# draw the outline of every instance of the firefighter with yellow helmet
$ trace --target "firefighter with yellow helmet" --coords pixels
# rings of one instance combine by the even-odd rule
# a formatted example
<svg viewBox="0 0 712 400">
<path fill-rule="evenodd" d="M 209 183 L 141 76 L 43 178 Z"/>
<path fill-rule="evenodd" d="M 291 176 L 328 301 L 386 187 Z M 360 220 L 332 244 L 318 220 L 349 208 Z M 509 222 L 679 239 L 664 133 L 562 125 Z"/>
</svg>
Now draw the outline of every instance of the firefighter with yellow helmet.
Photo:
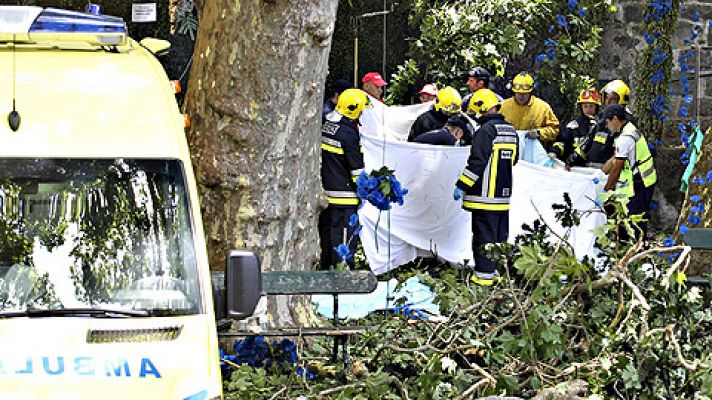
<svg viewBox="0 0 712 400">
<path fill-rule="evenodd" d="M 459 115 L 461 111 L 462 99 L 460 94 L 457 90 L 450 86 L 446 86 L 437 93 L 432 108 L 417 117 L 412 126 L 409 134 L 408 141 L 413 142 L 415 138 L 424 133 L 442 128 L 450 117 Z"/>
<path fill-rule="evenodd" d="M 650 218 L 650 207 L 657 178 L 653 158 L 645 138 L 642 134 L 628 118 L 624 104 L 614 104 L 606 107 L 603 113 L 603 119 L 608 129 L 616 136 L 614 159 L 605 188 L 607 190 L 617 190 L 629 198 L 627 206 L 629 211 L 629 215 L 640 215 L 644 218 L 638 225 L 644 238 L 647 226 L 647 222 Z M 627 237 L 626 233 L 622 231 L 622 236 Z"/>
<path fill-rule="evenodd" d="M 367 93 L 359 89 L 347 89 L 340 94 L 334 111 L 327 115 L 321 134 L 321 174 L 322 184 L 328 200 L 328 207 L 320 213 L 318 225 L 321 248 L 321 269 L 327 269 L 342 261 L 335 251 L 337 245 L 348 242 L 354 228 L 349 225 L 349 218 L 356 213 L 359 202 L 355 181 L 364 168 L 363 155 L 360 148 L 360 141 L 358 129 L 358 121 L 364 109 L 371 106 Z M 349 243 L 352 255 L 355 250 L 356 241 L 352 239 Z M 346 261 L 352 265 L 353 259 Z"/>
<path fill-rule="evenodd" d="M 480 126 L 474 136 L 467 164 L 457 182 L 453 195 L 455 200 L 463 199 L 462 208 L 472 213 L 472 232 L 473 236 L 472 247 L 475 264 L 475 271 L 472 279 L 474 283 L 485 286 L 492 285 L 497 274 L 495 262 L 486 257 L 482 251 L 482 246 L 488 243 L 499 243 L 507 241 L 509 230 L 509 200 L 512 192 L 513 166 L 518 162 L 518 136 L 514 128 L 499 111 L 501 105 L 494 92 L 488 89 L 480 89 L 473 94 L 468 107 L 475 116 Z"/>
<path fill-rule="evenodd" d="M 559 121 L 549 104 L 543 100 L 538 98 L 532 94 L 534 87 L 534 78 L 528 73 L 522 72 L 513 78 L 512 85 L 512 89 L 514 96 L 503 101 L 501 108 L 501 114 L 518 130 L 527 131 L 527 138 L 532 139 L 538 139 L 544 144 L 555 141 L 559 128 Z"/>
<path fill-rule="evenodd" d="M 578 109 L 580 113 L 576 118 L 570 121 L 562 128 L 557 137 L 557 141 L 553 143 L 549 150 L 549 156 L 564 161 L 582 144 L 591 133 L 594 132 L 598 123 L 598 113 L 601 102 L 601 94 L 596 90 L 592 88 L 582 90 L 579 94 L 577 100 Z"/>
</svg>

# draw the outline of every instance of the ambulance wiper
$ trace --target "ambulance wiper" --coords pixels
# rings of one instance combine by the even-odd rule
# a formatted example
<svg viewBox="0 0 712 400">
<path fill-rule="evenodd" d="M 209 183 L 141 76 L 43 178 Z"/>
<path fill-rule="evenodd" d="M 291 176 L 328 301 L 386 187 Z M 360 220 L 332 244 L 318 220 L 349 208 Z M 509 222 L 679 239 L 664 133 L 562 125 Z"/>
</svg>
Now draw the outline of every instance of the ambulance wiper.
<svg viewBox="0 0 712 400">
<path fill-rule="evenodd" d="M 108 309 L 96 308 L 61 308 L 59 309 L 30 309 L 22 311 L 0 312 L 0 318 L 5 318 L 26 317 L 33 318 L 75 316 L 83 316 L 99 318 L 117 318 L 140 317 L 148 317 L 149 313 L 142 310 Z"/>
</svg>

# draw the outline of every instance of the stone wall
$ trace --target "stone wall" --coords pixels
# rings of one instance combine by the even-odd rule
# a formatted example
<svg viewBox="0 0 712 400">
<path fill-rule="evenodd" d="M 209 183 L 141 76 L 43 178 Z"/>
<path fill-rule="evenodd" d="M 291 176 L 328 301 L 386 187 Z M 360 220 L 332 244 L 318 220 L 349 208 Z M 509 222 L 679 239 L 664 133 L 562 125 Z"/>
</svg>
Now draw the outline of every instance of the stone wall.
<svg viewBox="0 0 712 400">
<path fill-rule="evenodd" d="M 694 68 L 699 60 L 699 74 L 689 72 L 687 76 L 690 81 L 690 94 L 696 100 L 690 105 L 691 117 L 697 119 L 705 129 L 712 124 L 712 66 L 712 32 L 707 25 L 712 18 L 712 1 L 692 1 L 685 4 L 685 10 L 681 14 L 673 43 L 675 66 L 672 78 L 672 88 L 680 94 L 678 57 L 682 52 L 692 49 L 696 52 L 696 57 L 688 61 L 688 65 Z M 601 69 L 599 77 L 603 81 L 622 79 L 634 87 L 635 73 L 637 60 L 645 45 L 640 25 L 646 10 L 647 0 L 624 0 L 618 3 L 618 11 L 610 15 L 604 29 L 601 51 Z M 703 27 L 692 46 L 684 44 L 685 40 L 690 38 L 692 30 L 697 23 Z M 672 110 L 676 113 L 680 103 L 679 97 L 671 99 Z M 668 138 L 672 141 L 679 142 L 676 129 L 671 130 Z M 694 24 L 690 19 L 695 11 L 700 12 L 700 20 Z M 682 120 L 671 113 L 671 122 Z M 631 99 L 635 102 L 635 92 Z"/>
<path fill-rule="evenodd" d="M 690 114 L 686 119 L 676 115 L 681 103 L 681 98 L 674 95 L 670 100 L 671 110 L 663 139 L 664 144 L 658 148 L 656 159 L 656 168 L 659 172 L 655 199 L 659 207 L 654 213 L 654 223 L 658 228 L 671 229 L 675 226 L 684 195 L 679 192 L 680 178 L 684 170 L 678 158 L 685 151 L 680 142 L 680 133 L 677 128 L 677 122 L 695 119 L 701 124 L 703 131 L 712 125 L 712 32 L 708 26 L 712 16 L 712 1 L 689 1 L 685 3 L 685 9 L 680 16 L 675 36 L 672 43 L 674 64 L 671 87 L 678 95 L 682 90 L 679 82 L 680 71 L 677 59 L 682 52 L 693 49 L 695 56 L 686 63 L 696 71 L 687 73 L 690 85 L 689 95 L 695 100 L 689 106 Z M 623 0 L 618 3 L 618 10 L 610 16 L 605 26 L 602 40 L 600 80 L 604 82 L 614 79 L 624 79 L 634 90 L 636 65 L 645 45 L 641 25 L 648 1 L 644 0 Z M 692 29 L 697 24 L 703 27 L 696 40 L 690 44 L 685 44 L 685 40 L 691 37 Z M 690 20 L 696 11 L 700 13 L 700 19 L 697 23 Z M 632 92 L 632 104 L 637 96 Z"/>
</svg>

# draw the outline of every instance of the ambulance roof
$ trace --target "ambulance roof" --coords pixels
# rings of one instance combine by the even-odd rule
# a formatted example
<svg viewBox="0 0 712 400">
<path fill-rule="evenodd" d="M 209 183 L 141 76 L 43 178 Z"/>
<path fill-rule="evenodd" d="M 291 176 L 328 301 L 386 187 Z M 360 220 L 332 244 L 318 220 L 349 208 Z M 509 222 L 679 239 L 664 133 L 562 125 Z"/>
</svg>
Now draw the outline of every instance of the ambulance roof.
<svg viewBox="0 0 712 400">
<path fill-rule="evenodd" d="M 51 10 L 54 15 L 58 14 L 62 25 L 46 18 L 42 25 L 43 35 L 33 35 L 32 28 L 43 15 L 41 7 L 32 25 L 17 22 L 14 29 L 20 32 L 24 29 L 29 32 L 29 36 L 8 33 L 9 27 L 0 32 L 0 157 L 77 157 L 86 158 L 113 157 L 188 158 L 188 153 L 183 128 L 183 121 L 176 104 L 172 88 L 161 66 L 152 54 L 134 41 L 123 38 L 116 17 L 107 17 L 112 27 L 106 29 L 101 22 L 92 22 L 101 32 L 114 34 L 109 40 L 115 45 L 98 45 L 97 35 L 78 25 L 56 10 Z M 13 109 L 13 100 L 21 119 L 18 131 L 13 133 L 8 122 L 8 115 Z M 30 9 L 37 13 L 37 7 L 6 7 Z M 0 7 L 0 22 L 5 7 Z"/>
</svg>

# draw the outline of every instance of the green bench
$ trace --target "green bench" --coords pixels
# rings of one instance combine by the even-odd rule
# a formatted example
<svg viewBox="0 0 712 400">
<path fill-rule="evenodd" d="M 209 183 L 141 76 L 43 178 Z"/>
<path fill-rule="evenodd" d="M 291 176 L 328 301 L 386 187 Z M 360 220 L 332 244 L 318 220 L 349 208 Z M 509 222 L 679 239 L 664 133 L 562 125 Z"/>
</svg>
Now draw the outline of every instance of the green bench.
<svg viewBox="0 0 712 400">
<path fill-rule="evenodd" d="M 684 242 L 693 249 L 702 250 L 712 250 L 712 229 L 698 228 L 690 228 L 684 237 Z M 710 279 L 699 276 L 687 276 L 687 284 L 690 286 L 696 286 L 704 288 L 710 288 L 711 284 Z"/>
<path fill-rule="evenodd" d="M 255 332 L 243 330 L 229 330 L 233 324 L 218 320 L 219 329 L 218 336 L 222 338 L 230 338 L 254 336 L 279 337 L 325 336 L 334 338 L 332 361 L 336 362 L 338 358 L 338 348 L 341 344 L 344 367 L 349 364 L 347 342 L 350 337 L 362 331 L 364 327 L 343 326 L 339 323 L 338 314 L 338 294 L 362 294 L 374 292 L 378 283 L 374 274 L 369 271 L 265 271 L 260 273 L 258 280 L 253 277 L 248 279 L 260 281 L 254 283 L 260 295 L 306 295 L 319 294 L 332 295 L 334 303 L 332 319 L 334 325 L 330 327 L 314 327 L 280 328 Z M 228 283 L 232 278 L 227 276 L 224 272 L 213 271 L 212 278 L 216 312 L 216 318 L 224 317 L 225 300 L 221 297 Z M 248 285 L 240 284 L 243 288 Z M 247 296 L 255 296 L 248 293 Z"/>
</svg>

